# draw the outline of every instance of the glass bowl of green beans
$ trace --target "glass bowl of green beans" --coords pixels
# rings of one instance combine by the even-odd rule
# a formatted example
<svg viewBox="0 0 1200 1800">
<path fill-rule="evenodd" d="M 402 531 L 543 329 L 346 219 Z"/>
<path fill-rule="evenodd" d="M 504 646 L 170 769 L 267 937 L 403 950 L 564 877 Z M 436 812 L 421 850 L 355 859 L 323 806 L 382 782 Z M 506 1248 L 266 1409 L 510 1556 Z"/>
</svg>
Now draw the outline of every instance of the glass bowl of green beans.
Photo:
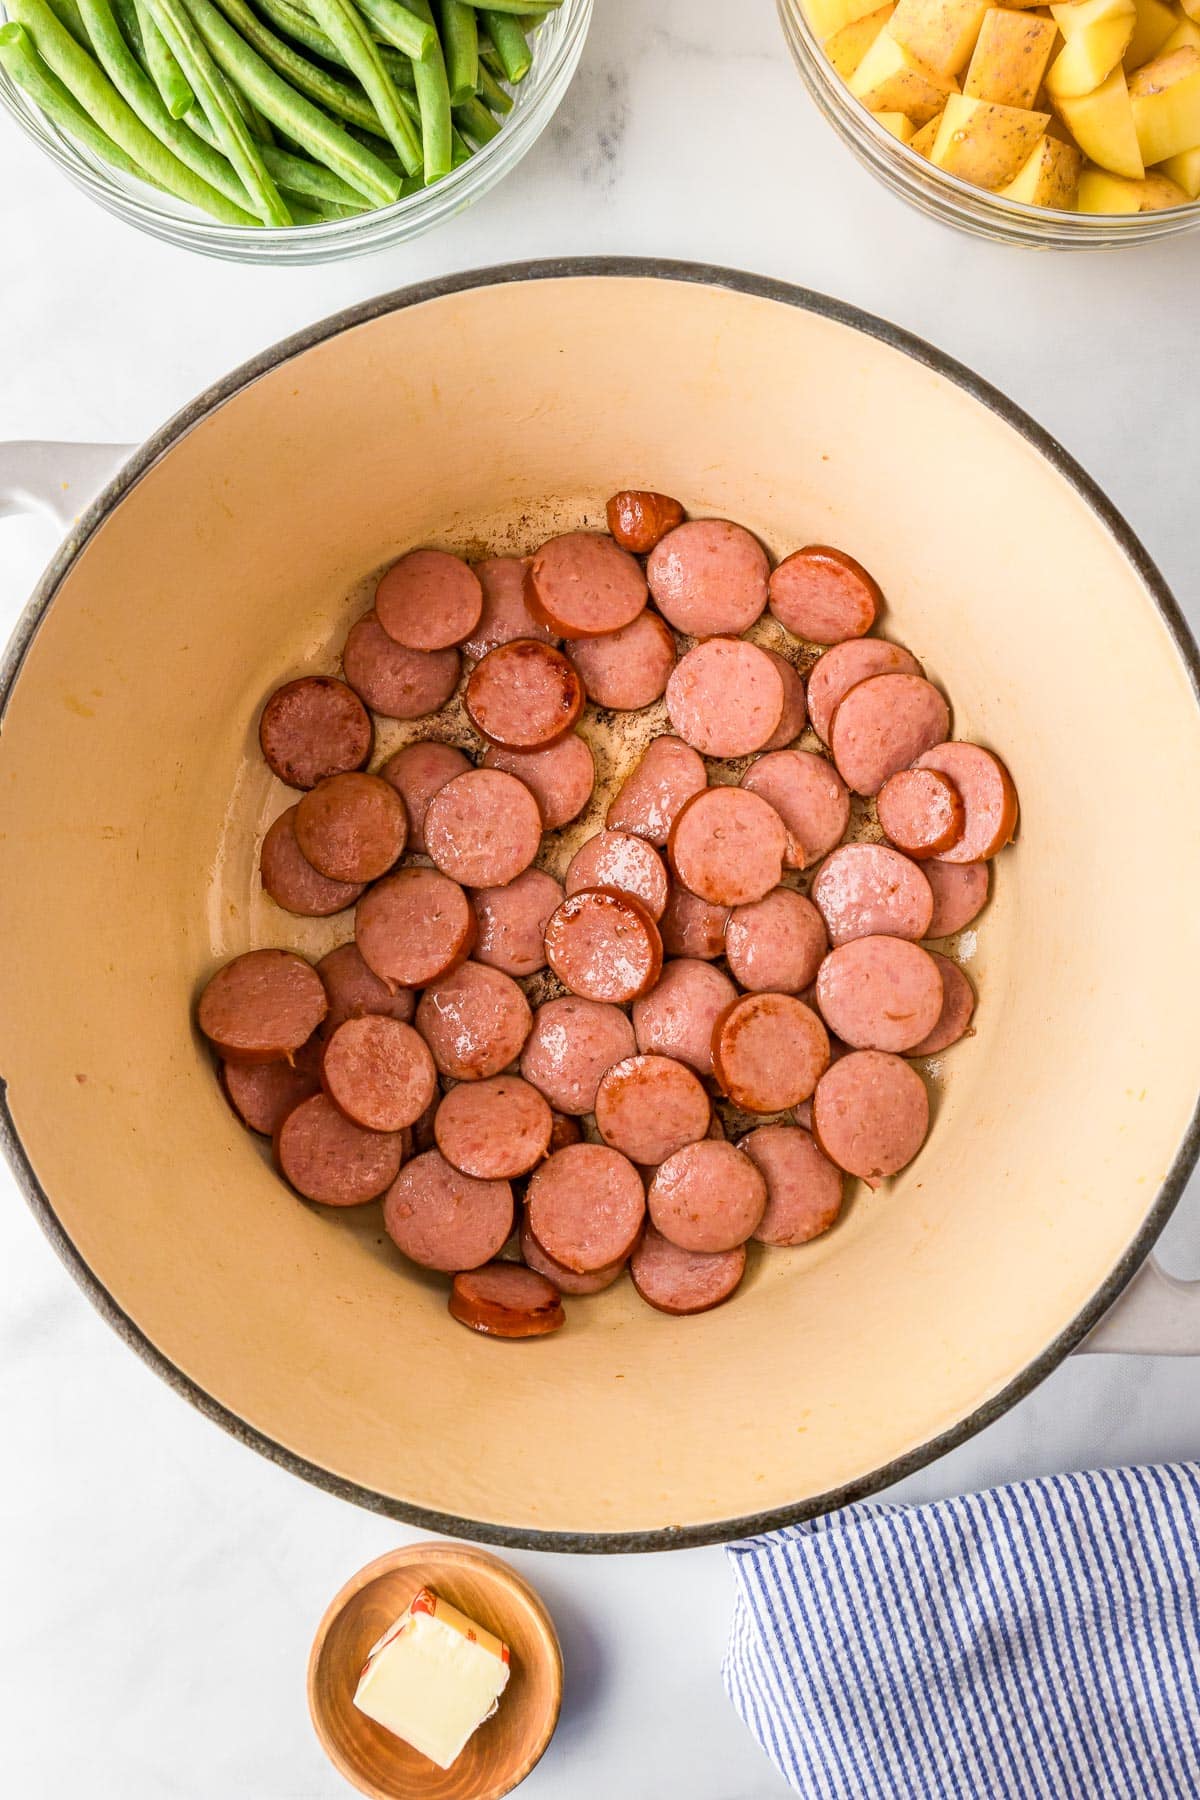
<svg viewBox="0 0 1200 1800">
<path fill-rule="evenodd" d="M 464 208 L 499 181 L 534 143 L 560 104 L 577 67 L 591 18 L 592 0 L 495 0 L 487 7 L 456 0 L 0 0 L 0 104 L 77 185 L 110 212 L 161 240 L 230 261 L 308 264 L 336 260 L 415 237 Z"/>
</svg>

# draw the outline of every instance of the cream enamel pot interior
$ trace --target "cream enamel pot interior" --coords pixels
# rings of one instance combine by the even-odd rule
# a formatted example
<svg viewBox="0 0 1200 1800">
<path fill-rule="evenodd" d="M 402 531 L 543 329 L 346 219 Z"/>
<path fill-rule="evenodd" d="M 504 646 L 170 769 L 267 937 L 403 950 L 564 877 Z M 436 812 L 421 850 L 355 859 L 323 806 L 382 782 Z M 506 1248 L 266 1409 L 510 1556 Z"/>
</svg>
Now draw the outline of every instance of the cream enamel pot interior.
<svg viewBox="0 0 1200 1800">
<path fill-rule="evenodd" d="M 483 1539 L 589 1551 L 716 1540 L 856 1498 L 930 1459 L 1028 1391 L 1098 1320 L 1146 1255 L 1195 1159 L 1200 1032 L 1200 732 L 1194 647 L 1159 576 L 1105 500 L 1045 435 L 985 386 L 917 341 L 839 305 L 765 281 L 692 266 L 607 262 L 530 265 L 460 277 L 373 302 L 285 344 L 223 382 L 132 457 L 58 553 L 11 652 L 1 748 L 0 1070 L 7 1085 L 9 1153 L 42 1222 L 96 1303 L 163 1375 L 247 1442 L 335 1492 L 395 1516 Z M 956 733 L 996 746 L 1009 761 L 1024 804 L 1018 844 L 1001 859 L 969 967 L 981 993 L 977 1032 L 934 1071 L 935 1129 L 920 1158 L 874 1196 L 857 1187 L 837 1229 L 805 1249 L 761 1256 L 732 1305 L 678 1321 L 646 1309 L 626 1283 L 573 1308 L 556 1338 L 517 1345 L 479 1340 L 448 1320 L 444 1285 L 400 1263 L 372 1206 L 341 1216 L 297 1201 L 228 1110 L 190 1018 L 197 991 L 219 962 L 263 940 L 318 952 L 349 935 L 349 920 L 292 921 L 261 898 L 256 842 L 285 800 L 256 753 L 256 713 L 274 684 L 307 670 L 331 670 L 367 577 L 413 543 L 525 547 L 629 483 L 677 492 L 691 509 L 746 521 L 776 553 L 813 538 L 844 544 L 878 574 L 889 600 L 886 632 L 909 645 L 952 698 Z M 1196 1343 L 1194 1295 L 1172 1288 L 1188 1336 Z"/>
</svg>

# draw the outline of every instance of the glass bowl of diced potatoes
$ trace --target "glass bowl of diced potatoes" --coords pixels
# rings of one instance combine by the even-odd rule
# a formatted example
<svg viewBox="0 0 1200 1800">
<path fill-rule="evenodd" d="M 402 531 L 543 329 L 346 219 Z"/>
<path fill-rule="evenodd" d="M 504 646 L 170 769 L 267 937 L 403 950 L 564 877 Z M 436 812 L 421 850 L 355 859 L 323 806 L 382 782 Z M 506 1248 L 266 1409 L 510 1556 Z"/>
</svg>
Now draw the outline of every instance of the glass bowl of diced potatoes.
<svg viewBox="0 0 1200 1800">
<path fill-rule="evenodd" d="M 992 239 L 1061 248 L 1115 246 L 1173 234 L 1200 223 L 1200 0 L 1070 0 L 1048 6 L 966 0 L 776 0 L 784 31 L 805 85 L 825 117 L 868 168 L 925 213 Z"/>
</svg>

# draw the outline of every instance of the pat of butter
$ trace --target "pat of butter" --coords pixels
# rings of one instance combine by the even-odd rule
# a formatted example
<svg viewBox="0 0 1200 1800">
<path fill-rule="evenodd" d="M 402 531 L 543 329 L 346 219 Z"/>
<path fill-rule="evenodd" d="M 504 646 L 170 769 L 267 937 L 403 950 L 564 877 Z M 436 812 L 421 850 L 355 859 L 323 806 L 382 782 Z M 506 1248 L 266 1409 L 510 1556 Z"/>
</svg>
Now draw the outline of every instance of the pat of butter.
<svg viewBox="0 0 1200 1800">
<path fill-rule="evenodd" d="M 442 1768 L 450 1768 L 476 1729 L 495 1712 L 510 1674 L 508 1647 L 426 1587 L 417 1592 L 408 1609 L 370 1650 L 353 1701 L 360 1710 Z"/>
</svg>

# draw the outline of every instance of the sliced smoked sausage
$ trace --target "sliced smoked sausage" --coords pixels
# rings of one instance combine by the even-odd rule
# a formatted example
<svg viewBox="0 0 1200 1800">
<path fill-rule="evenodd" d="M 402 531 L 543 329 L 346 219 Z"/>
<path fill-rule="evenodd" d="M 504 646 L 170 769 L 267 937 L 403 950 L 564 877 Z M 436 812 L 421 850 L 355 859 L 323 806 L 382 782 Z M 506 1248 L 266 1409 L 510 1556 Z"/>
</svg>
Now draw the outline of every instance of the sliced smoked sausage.
<svg viewBox="0 0 1200 1800">
<path fill-rule="evenodd" d="M 544 1336 L 563 1327 L 566 1318 L 558 1291 L 548 1279 L 535 1270 L 513 1262 L 493 1262 L 484 1267 L 454 1275 L 448 1306 L 452 1318 L 480 1334 L 510 1339 Z"/>
<path fill-rule="evenodd" d="M 473 962 L 468 962 L 427 985 L 416 1009 L 415 1025 L 428 1045 L 440 1072 L 458 1081 L 479 1081 L 498 1074 L 517 1061 L 532 1026 L 532 1016 L 523 992 L 511 978 L 499 970 Z"/>
<path fill-rule="evenodd" d="M 501 644 L 522 638 L 548 642 L 556 642 L 556 635 L 531 613 L 525 598 L 525 585 L 529 563 L 527 558 L 495 557 L 473 564 L 474 571 L 480 581 L 483 597 L 482 611 L 478 624 L 460 646 L 466 655 L 478 660 Z"/>
<path fill-rule="evenodd" d="M 321 1031 L 325 1037 L 348 1019 L 377 1014 L 410 1023 L 415 1009 L 415 1000 L 411 991 L 403 988 L 393 992 L 366 964 L 355 943 L 351 942 L 338 947 L 319 960 L 316 967 L 327 992 L 329 1009 Z"/>
<path fill-rule="evenodd" d="M 667 843 L 671 826 L 684 804 L 707 786 L 707 773 L 699 753 L 676 737 L 664 736 L 652 740 L 639 763 L 621 786 L 608 809 L 606 820 L 608 828 L 630 832 L 661 848 Z"/>
<path fill-rule="evenodd" d="M 839 1214 L 843 1197 L 843 1174 L 818 1148 L 809 1132 L 790 1125 L 764 1125 L 746 1135 L 737 1146 L 757 1165 L 767 1184 L 767 1205 L 762 1217 L 753 1234 L 757 1241 L 774 1246 L 796 1246 L 810 1241 L 832 1227 Z"/>
<path fill-rule="evenodd" d="M 938 853 L 940 860 L 954 865 L 985 861 L 996 855 L 1014 837 L 1018 814 L 1017 792 L 1005 765 L 993 753 L 971 742 L 944 742 L 916 758 L 917 769 L 935 770 L 953 782 L 962 798 L 965 814 L 962 834 L 952 846 Z"/>
<path fill-rule="evenodd" d="M 483 603 L 482 587 L 476 574 L 464 560 L 441 550 L 417 549 L 402 557 L 385 572 L 376 589 L 375 612 L 386 634 L 411 649 L 431 652 L 457 645 L 470 636 L 480 621 Z"/>
<path fill-rule="evenodd" d="M 645 1214 L 645 1196 L 641 1176 L 628 1158 L 611 1147 L 582 1142 L 559 1151 L 533 1171 L 527 1190 L 527 1219 L 534 1239 L 551 1257 L 578 1275 L 604 1269 L 625 1260 L 637 1239 Z"/>
<path fill-rule="evenodd" d="M 407 867 L 375 884 L 358 904 L 355 922 L 356 944 L 367 965 L 384 981 L 407 987 L 422 987 L 453 969 L 469 955 L 476 937 L 476 916 L 461 886 L 434 868 Z"/>
<path fill-rule="evenodd" d="M 838 705 L 831 722 L 829 743 L 837 769 L 852 791 L 865 795 L 876 795 L 889 776 L 917 760 L 923 753 L 944 740 L 949 730 L 949 708 L 939 690 L 919 675 L 895 673 L 874 676 L 853 686 Z"/>
<path fill-rule="evenodd" d="M 822 963 L 816 979 L 816 1002 L 828 1028 L 854 1049 L 907 1053 L 932 1032 L 940 1017 L 943 1001 L 942 977 L 932 956 L 918 945 L 897 936 L 859 936 L 833 949 Z"/>
<path fill-rule="evenodd" d="M 505 886 L 533 863 L 541 844 L 542 822 L 536 799 L 518 778 L 498 770 L 476 769 L 453 778 L 434 795 L 425 813 L 424 832 L 427 854 L 444 874 L 467 887 L 482 888 Z"/>
<path fill-rule="evenodd" d="M 955 845 L 963 833 L 965 814 L 962 798 L 953 782 L 933 768 L 909 768 L 898 771 L 887 779 L 877 795 L 876 807 L 879 823 L 888 839 L 906 855 L 921 860 L 943 853 Z"/>
<path fill-rule="evenodd" d="M 779 883 L 789 834 L 775 810 L 757 794 L 738 787 L 711 787 L 687 802 L 674 821 L 668 844 L 668 858 L 677 880 L 704 901 L 727 907 L 748 904 L 765 896 Z"/>
<path fill-rule="evenodd" d="M 548 540 L 534 555 L 527 575 L 526 594 L 531 611 L 562 638 L 575 639 L 605 635 L 629 625 L 643 611 L 647 597 L 646 579 L 637 560 L 605 534 L 576 531 Z"/>
<path fill-rule="evenodd" d="M 632 554 L 641 556 L 648 555 L 663 536 L 683 522 L 684 510 L 680 502 L 672 497 L 653 491 L 641 490 L 622 490 L 609 499 L 606 506 L 606 520 L 610 534 L 620 547 Z"/>
<path fill-rule="evenodd" d="M 548 1279 L 562 1295 L 585 1296 L 600 1292 L 613 1285 L 624 1271 L 626 1264 L 625 1258 L 603 1268 L 583 1274 L 572 1271 L 549 1255 L 539 1243 L 530 1228 L 527 1213 L 521 1219 L 519 1230 L 519 1245 L 523 1263 Z"/>
<path fill-rule="evenodd" d="M 512 1231 L 514 1207 L 512 1188 L 507 1180 L 481 1180 L 457 1170 L 436 1148 L 411 1159 L 392 1181 L 383 1204 L 383 1222 L 388 1235 L 404 1255 L 421 1266 L 446 1272 L 477 1268 L 498 1254 Z"/>
<path fill-rule="evenodd" d="M 323 984 L 315 969 L 303 957 L 283 949 L 259 949 L 239 955 L 213 975 L 200 995 L 196 1018 L 200 1029 L 227 1062 L 253 1064 L 293 1058 L 327 1015 L 328 1002 Z"/>
<path fill-rule="evenodd" d="M 759 1226 L 767 1203 L 767 1184 L 758 1166 L 739 1149 L 725 1141 L 707 1139 L 687 1145 L 666 1159 L 653 1173 L 646 1202 L 654 1228 L 683 1250 L 711 1253 L 731 1250 L 746 1241 Z"/>
<path fill-rule="evenodd" d="M 923 865 L 922 871 L 931 889 L 933 900 L 932 915 L 923 935 L 933 939 L 946 938 L 965 928 L 978 914 L 987 901 L 989 888 L 989 866 L 987 862 L 959 864 L 933 859 Z"/>
<path fill-rule="evenodd" d="M 657 923 L 667 904 L 669 879 L 661 857 L 645 840 L 633 834 L 604 830 L 588 839 L 571 860 L 564 879 L 565 892 L 568 896 L 585 888 L 606 887 L 634 895 Z"/>
<path fill-rule="evenodd" d="M 384 875 L 400 857 L 407 841 L 407 816 L 400 796 L 388 782 L 370 774 L 355 772 L 328 777 L 304 795 L 297 807 L 294 826 L 297 843 L 306 860 L 321 874 L 334 881 L 366 883 Z"/>
<path fill-rule="evenodd" d="M 260 875 L 263 889 L 277 905 L 298 916 L 325 917 L 346 909 L 357 901 L 364 891 L 364 883 L 331 880 L 315 869 L 306 859 L 297 840 L 295 826 L 298 807 L 294 805 L 279 816 L 265 834 L 260 854 Z"/>
<path fill-rule="evenodd" d="M 231 1106 L 245 1125 L 252 1131 L 270 1137 L 290 1111 L 304 1099 L 320 1090 L 316 1056 L 306 1056 L 307 1046 L 298 1053 L 294 1064 L 284 1060 L 267 1063 L 244 1065 L 226 1062 L 221 1064 L 221 1083 Z"/>
<path fill-rule="evenodd" d="M 585 695 L 582 679 L 570 659 L 551 645 L 528 639 L 515 639 L 495 647 L 476 664 L 467 682 L 464 705 L 474 727 L 491 742 L 519 750 L 539 750 L 551 745 L 572 730 L 584 709 Z"/>
<path fill-rule="evenodd" d="M 775 650 L 767 649 L 766 654 L 779 671 L 783 685 L 784 701 L 780 722 L 773 734 L 762 746 L 763 752 L 770 752 L 790 746 L 803 730 L 807 719 L 807 710 L 803 680 L 791 662 Z"/>
<path fill-rule="evenodd" d="M 633 1024 L 639 1052 L 675 1059 L 704 1077 L 712 1076 L 712 1032 L 718 1016 L 737 999 L 737 990 L 726 975 L 704 960 L 682 958 L 665 963 L 657 985 L 633 1005 Z"/>
<path fill-rule="evenodd" d="M 809 752 L 791 748 L 768 752 L 752 761 L 743 775 L 740 785 L 773 806 L 788 831 L 787 864 L 798 869 L 810 866 L 841 842 L 850 820 L 850 800 L 848 790 L 834 766 L 822 756 Z"/>
<path fill-rule="evenodd" d="M 920 675 L 920 664 L 905 648 L 877 638 L 867 637 L 860 639 L 851 639 L 832 647 L 821 656 L 810 672 L 807 687 L 807 702 L 810 721 L 819 738 L 828 745 L 831 719 L 841 701 L 853 686 L 876 675 L 901 672 Z"/>
<path fill-rule="evenodd" d="M 373 610 L 358 620 L 348 634 L 341 658 L 346 681 L 370 709 L 386 717 L 409 720 L 425 717 L 440 710 L 449 700 L 457 687 L 462 664 L 456 648 L 428 651 L 410 649 L 396 642 L 383 628 Z"/>
<path fill-rule="evenodd" d="M 521 1059 L 521 1075 L 543 1094 L 555 1110 L 568 1116 L 582 1116 L 593 1111 L 599 1081 L 608 1068 L 634 1054 L 636 1046 L 633 1028 L 627 1016 L 615 1006 L 570 996 L 543 1003 L 537 1010 Z"/>
<path fill-rule="evenodd" d="M 326 1093 L 345 1116 L 358 1125 L 377 1132 L 399 1132 L 415 1124 L 433 1100 L 437 1089 L 436 1071 L 431 1053 L 421 1036 L 410 1025 L 380 1014 L 345 1020 L 325 1039 L 321 1061 L 321 1082 Z"/>
<path fill-rule="evenodd" d="M 906 1053 L 913 1057 L 940 1054 L 961 1039 L 969 1030 L 976 1002 L 975 991 L 968 977 L 956 963 L 932 950 L 930 956 L 939 970 L 943 985 L 943 1004 L 936 1023 L 928 1035 Z"/>
<path fill-rule="evenodd" d="M 545 933 L 550 917 L 565 897 L 562 886 L 545 872 L 531 867 L 505 886 L 475 890 L 470 897 L 479 924 L 474 959 L 516 978 L 526 978 L 545 966 Z"/>
<path fill-rule="evenodd" d="M 815 1012 L 793 995 L 762 993 L 743 997 L 722 1015 L 714 1029 L 713 1046 L 714 1073 L 723 1092 L 744 1111 L 766 1114 L 792 1108 L 811 1095 L 830 1061 L 830 1045 L 825 1026 Z"/>
<path fill-rule="evenodd" d="M 812 1107 L 814 1135 L 823 1153 L 843 1170 L 874 1185 L 905 1167 L 919 1151 L 928 1131 L 929 1105 L 926 1087 L 917 1072 L 899 1056 L 877 1051 L 854 1051 L 833 1063 L 818 1083 Z"/>
<path fill-rule="evenodd" d="M 689 1252 L 674 1244 L 650 1225 L 632 1254 L 629 1266 L 631 1278 L 640 1297 L 655 1309 L 676 1316 L 705 1312 L 730 1298 L 741 1281 L 745 1269 L 746 1255 L 744 1244 L 722 1253 Z"/>
<path fill-rule="evenodd" d="M 730 908 L 713 904 L 695 895 L 677 882 L 672 882 L 666 908 L 660 922 L 660 932 L 665 952 L 672 957 L 692 958 L 711 961 L 721 956 L 724 948 L 724 934 L 730 914 Z"/>
<path fill-rule="evenodd" d="M 628 1004 L 653 987 L 662 968 L 662 942 L 654 921 L 638 899 L 610 888 L 583 889 L 565 899 L 552 916 L 546 928 L 545 948 L 548 964 L 566 987 L 580 997 L 620 1005 Z"/>
<path fill-rule="evenodd" d="M 404 1157 L 405 1134 L 367 1130 L 347 1119 L 324 1093 L 316 1093 L 296 1106 L 278 1123 L 273 1142 L 275 1163 L 280 1174 L 305 1198 L 328 1206 L 354 1206 L 373 1200 L 395 1180 Z"/>
<path fill-rule="evenodd" d="M 532 1086 L 514 1075 L 500 1075 L 476 1083 L 460 1082 L 443 1098 L 435 1116 L 434 1127 L 437 1146 L 448 1161 L 466 1173 L 482 1179 L 512 1179 L 535 1167 L 549 1152 L 553 1121 L 551 1110 L 543 1096 Z"/>
<path fill-rule="evenodd" d="M 661 538 L 649 555 L 647 577 L 657 608 L 676 630 L 698 637 L 743 634 L 761 615 L 767 605 L 769 562 L 761 545 L 743 526 L 721 518 L 685 522 Z"/>
<path fill-rule="evenodd" d="M 578 733 L 572 732 L 543 749 L 528 751 L 489 745 L 482 759 L 483 767 L 502 771 L 523 781 L 538 802 L 544 831 L 558 831 L 581 813 L 591 797 L 595 779 L 594 759 L 590 747 Z"/>
<path fill-rule="evenodd" d="M 659 615 L 648 609 L 622 630 L 596 638 L 572 640 L 566 648 L 584 683 L 588 698 L 597 706 L 624 711 L 640 710 L 662 696 L 676 661 L 675 639 Z"/>
<path fill-rule="evenodd" d="M 404 804 L 408 826 L 408 850 L 422 854 L 426 851 L 424 827 L 426 813 L 433 796 L 452 779 L 471 770 L 472 764 L 466 755 L 455 746 L 436 740 L 427 740 L 407 745 L 390 757 L 379 770 L 380 776 L 396 790 Z"/>
<path fill-rule="evenodd" d="M 725 928 L 725 954 L 733 977 L 747 991 L 799 994 L 812 984 L 829 946 L 825 925 L 817 908 L 806 898 L 792 889 L 778 886 L 759 901 L 733 909 Z"/>
<path fill-rule="evenodd" d="M 846 640 L 860 638 L 871 630 L 884 599 L 876 581 L 854 558 L 827 545 L 809 545 L 789 555 L 772 572 L 769 585 L 770 612 L 796 637 L 822 645 L 834 645 Z"/>
<path fill-rule="evenodd" d="M 344 683 L 328 676 L 300 678 L 279 688 L 266 703 L 260 720 L 259 737 L 263 756 L 277 777 L 291 787 L 309 789 L 328 776 L 360 769 L 370 758 L 374 737 L 372 721 L 358 696 Z"/>
<path fill-rule="evenodd" d="M 682 1147 L 705 1137 L 712 1113 L 709 1098 L 695 1072 L 675 1060 L 659 1055 L 634 1055 L 610 1068 L 600 1080 L 595 1099 L 596 1126 L 605 1142 L 639 1165 L 656 1165 Z"/>
<path fill-rule="evenodd" d="M 859 843 L 842 846 L 830 854 L 816 872 L 810 895 L 824 919 L 831 943 L 836 946 L 855 938 L 870 935 L 888 935 L 916 941 L 928 934 L 933 910 L 932 888 L 923 870 L 888 845 Z"/>
<path fill-rule="evenodd" d="M 693 647 L 678 660 L 666 686 L 666 705 L 673 729 L 683 741 L 705 756 L 716 758 L 737 758 L 762 749 L 778 730 L 784 711 L 784 682 L 778 666 L 763 649 L 739 638 L 713 637 Z"/>
</svg>

